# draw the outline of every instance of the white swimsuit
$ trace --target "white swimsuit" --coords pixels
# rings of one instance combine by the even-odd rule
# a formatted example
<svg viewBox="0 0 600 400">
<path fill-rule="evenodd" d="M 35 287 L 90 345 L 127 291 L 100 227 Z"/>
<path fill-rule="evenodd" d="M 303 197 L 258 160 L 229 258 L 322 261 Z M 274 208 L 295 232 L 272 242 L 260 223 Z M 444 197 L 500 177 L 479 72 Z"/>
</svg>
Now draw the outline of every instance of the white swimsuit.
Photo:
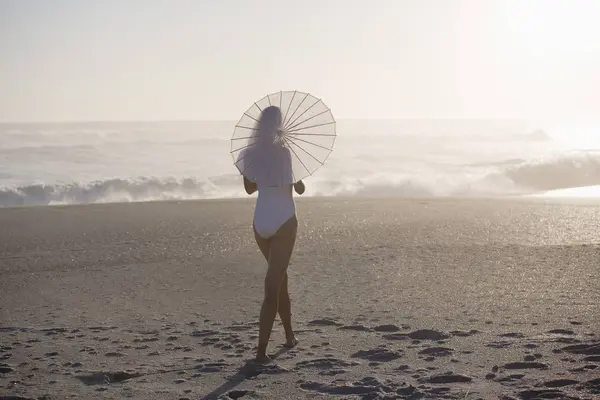
<svg viewBox="0 0 600 400">
<path fill-rule="evenodd" d="M 258 185 L 258 195 L 255 208 L 254 217 L 254 228 L 261 237 L 267 239 L 273 236 L 279 229 L 282 225 L 295 215 L 295 204 L 292 191 L 292 185 L 270 186 L 266 186 Z"/>
</svg>

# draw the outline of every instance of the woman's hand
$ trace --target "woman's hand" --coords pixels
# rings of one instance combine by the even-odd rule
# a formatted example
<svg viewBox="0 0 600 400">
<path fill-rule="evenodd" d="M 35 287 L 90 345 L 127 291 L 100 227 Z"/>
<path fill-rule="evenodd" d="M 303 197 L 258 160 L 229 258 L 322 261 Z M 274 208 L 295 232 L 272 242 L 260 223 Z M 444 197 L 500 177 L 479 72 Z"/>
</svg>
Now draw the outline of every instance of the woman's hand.
<svg viewBox="0 0 600 400">
<path fill-rule="evenodd" d="M 248 180 L 244 175 L 244 188 L 248 195 L 250 195 L 257 191 L 257 184 Z"/>
<path fill-rule="evenodd" d="M 302 180 L 294 184 L 294 188 L 297 194 L 302 195 L 305 191 L 305 186 Z"/>
</svg>

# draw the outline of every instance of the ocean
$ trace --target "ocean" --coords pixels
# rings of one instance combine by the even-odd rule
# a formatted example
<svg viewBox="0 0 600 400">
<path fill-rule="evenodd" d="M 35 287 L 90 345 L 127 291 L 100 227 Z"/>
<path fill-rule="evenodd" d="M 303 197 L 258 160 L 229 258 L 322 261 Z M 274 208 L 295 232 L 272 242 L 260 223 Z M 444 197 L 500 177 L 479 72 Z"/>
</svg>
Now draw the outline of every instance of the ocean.
<svg viewBox="0 0 600 400">
<path fill-rule="evenodd" d="M 547 132 L 526 121 L 510 120 L 414 120 L 340 120 L 337 124 L 337 137 L 334 149 L 326 164 L 305 181 L 308 196 L 513 196 L 538 195 L 559 189 L 588 187 L 600 184 L 600 149 L 567 146 Z M 200 122 L 119 122 L 0 124 L 0 206 L 41 205 L 246 197 L 241 179 L 230 155 L 230 140 L 235 121 Z"/>
</svg>

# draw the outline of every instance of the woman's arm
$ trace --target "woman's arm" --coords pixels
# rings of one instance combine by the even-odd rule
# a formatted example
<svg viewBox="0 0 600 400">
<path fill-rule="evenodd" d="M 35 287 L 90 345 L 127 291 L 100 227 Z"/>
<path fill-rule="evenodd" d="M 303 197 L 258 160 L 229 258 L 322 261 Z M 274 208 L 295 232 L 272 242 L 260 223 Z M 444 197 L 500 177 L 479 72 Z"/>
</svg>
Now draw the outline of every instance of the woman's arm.
<svg viewBox="0 0 600 400">
<path fill-rule="evenodd" d="M 257 184 L 248 180 L 244 175 L 244 187 L 246 192 L 250 195 L 257 191 Z"/>
<path fill-rule="evenodd" d="M 302 180 L 301 180 L 294 184 L 294 188 L 297 194 L 302 195 L 305 191 L 305 186 Z"/>
</svg>

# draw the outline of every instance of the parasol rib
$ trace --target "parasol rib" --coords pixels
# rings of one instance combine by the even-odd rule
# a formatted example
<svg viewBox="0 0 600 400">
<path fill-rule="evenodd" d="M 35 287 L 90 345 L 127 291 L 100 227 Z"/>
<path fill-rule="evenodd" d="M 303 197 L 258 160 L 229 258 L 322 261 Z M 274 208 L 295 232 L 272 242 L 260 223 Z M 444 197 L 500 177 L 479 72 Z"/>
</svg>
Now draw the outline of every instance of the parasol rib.
<svg viewBox="0 0 600 400">
<path fill-rule="evenodd" d="M 257 143 L 252 143 L 248 144 L 242 147 L 230 151 L 230 154 L 235 152 L 240 151 L 247 148 L 255 145 Z"/>
<path fill-rule="evenodd" d="M 290 120 L 292 119 L 300 107 L 304 102 L 309 95 L 307 92 L 304 97 L 300 103 L 299 103 L 294 111 L 290 117 Z M 289 122 L 289 121 L 284 121 L 284 130 L 286 125 L 287 126 Z"/>
<path fill-rule="evenodd" d="M 287 115 L 289 111 L 294 99 L 297 92 L 298 91 L 294 91 L 294 94 L 293 94 L 289 104 L 288 105 L 286 109 L 283 121 L 285 122 L 287 119 Z"/>
<path fill-rule="evenodd" d="M 284 129 L 290 128 L 288 127 L 292 125 L 296 122 L 296 121 L 310 110 L 317 104 L 322 101 L 320 100 L 322 99 L 316 99 L 318 100 L 305 110 L 292 121 L 288 124 L 286 125 Z"/>
<path fill-rule="evenodd" d="M 239 125 L 235 125 L 236 128 L 240 128 L 250 130 L 257 130 L 257 128 L 253 127 L 248 127 Z"/>
<path fill-rule="evenodd" d="M 294 141 L 295 144 L 295 141 L 300 141 L 323 149 L 328 151 L 332 151 L 332 149 L 306 140 L 299 138 L 294 137 L 291 135 L 287 138 L 290 140 Z"/>
<path fill-rule="evenodd" d="M 288 127 L 287 129 L 291 131 L 293 130 L 300 125 L 301 125 L 307 122 L 324 114 L 325 114 L 331 110 L 328 109 L 320 113 L 314 115 L 306 119 L 301 122 L 297 123 L 292 126 Z"/>
<path fill-rule="evenodd" d="M 294 154 L 298 160 L 309 174 L 310 175 L 312 175 L 311 171 L 308 169 L 302 160 L 297 154 L 294 149 L 290 146 L 287 147 L 294 153 Z M 293 173 L 293 167 L 292 169 L 292 175 Z M 287 143 L 287 139 L 285 139 L 286 141 Z"/>
<path fill-rule="evenodd" d="M 245 112 L 246 113 L 242 114 L 248 117 L 257 122 L 259 122 L 258 120 Z"/>
<path fill-rule="evenodd" d="M 289 136 L 314 136 L 331 137 L 335 137 L 338 135 L 334 134 L 315 133 L 299 133 L 293 132 L 295 133 L 289 133 Z"/>
<path fill-rule="evenodd" d="M 320 164 L 323 165 L 323 162 L 318 159 L 312 154 L 310 153 L 301 146 L 296 143 L 292 141 L 290 141 L 290 143 L 302 150 L 305 153 L 311 157 Z"/>
<path fill-rule="evenodd" d="M 287 133 L 294 134 L 294 132 L 297 132 L 317 127 L 326 126 L 330 125 L 335 124 L 335 120 L 331 122 L 313 125 L 311 126 L 305 127 L 298 129 L 286 131 Z"/>
</svg>

